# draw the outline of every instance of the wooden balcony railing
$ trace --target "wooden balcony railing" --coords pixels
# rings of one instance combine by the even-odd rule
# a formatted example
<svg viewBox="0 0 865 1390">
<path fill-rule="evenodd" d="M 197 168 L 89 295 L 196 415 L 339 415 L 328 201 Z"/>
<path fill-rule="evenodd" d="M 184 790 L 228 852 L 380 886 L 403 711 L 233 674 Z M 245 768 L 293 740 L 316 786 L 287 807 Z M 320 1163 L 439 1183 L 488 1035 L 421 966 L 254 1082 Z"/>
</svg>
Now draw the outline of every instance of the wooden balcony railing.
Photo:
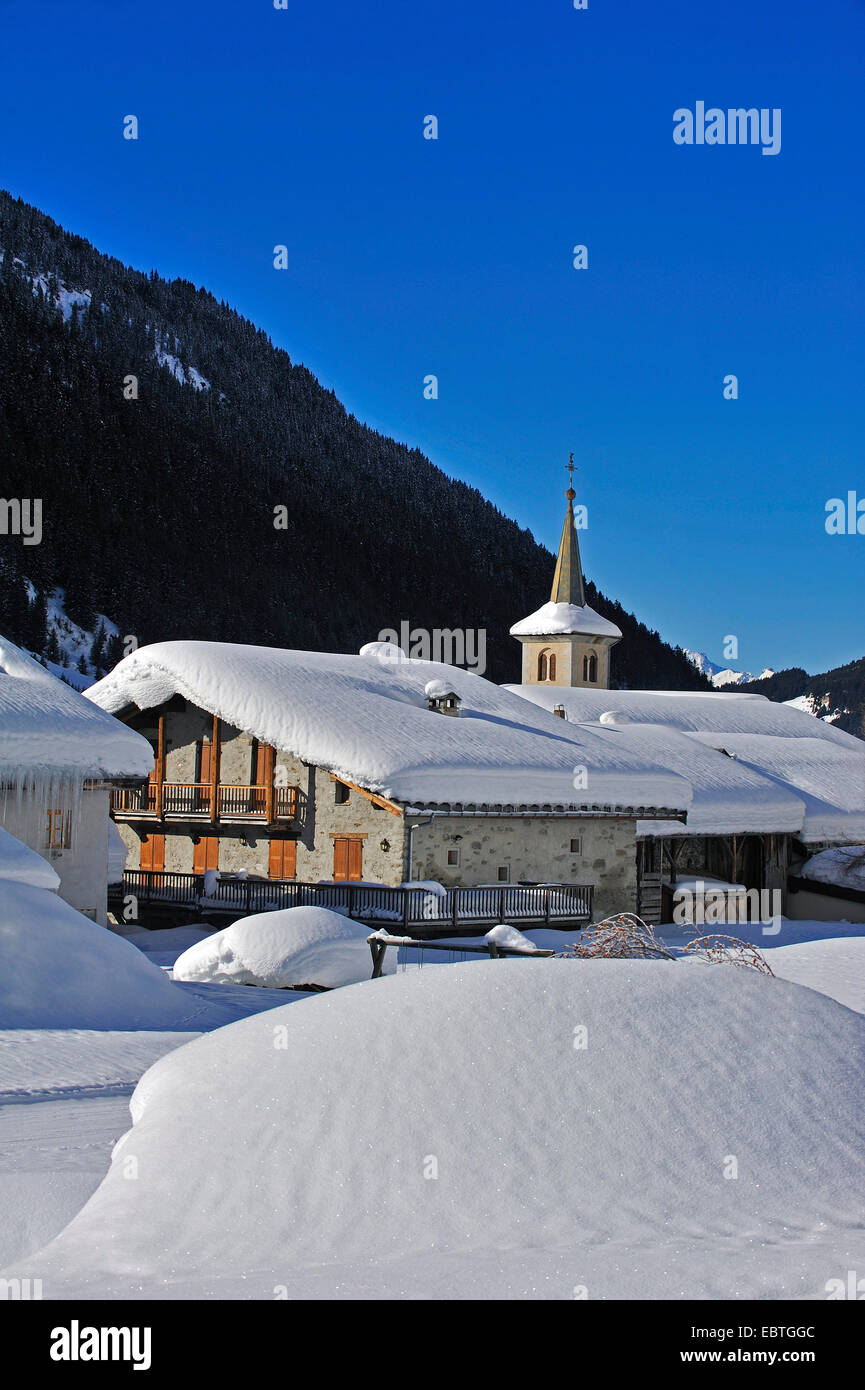
<svg viewBox="0 0 865 1390">
<path fill-rule="evenodd" d="M 465 933 L 477 935 L 502 922 L 569 928 L 592 920 L 593 886 L 584 884 L 484 886 L 451 888 L 439 893 L 426 889 L 335 883 L 312 884 L 290 880 L 241 879 L 219 874 L 209 884 L 201 874 L 127 870 L 120 884 L 109 890 L 109 901 L 120 901 L 125 894 L 133 894 L 140 904 L 193 908 L 231 915 L 232 919 L 270 909 L 312 905 L 326 907 L 372 926 L 396 927 L 419 938 Z"/>
<path fill-rule="evenodd" d="M 141 787 L 116 789 L 111 796 L 111 810 L 124 817 L 157 816 L 160 802 L 163 816 L 211 817 L 213 790 L 209 784 L 195 783 L 151 782 Z M 268 787 L 260 785 L 239 785 L 219 784 L 216 790 L 217 820 L 266 820 L 268 813 Z M 297 787 L 273 787 L 272 813 L 275 820 L 292 820 L 298 817 L 299 797 Z"/>
</svg>

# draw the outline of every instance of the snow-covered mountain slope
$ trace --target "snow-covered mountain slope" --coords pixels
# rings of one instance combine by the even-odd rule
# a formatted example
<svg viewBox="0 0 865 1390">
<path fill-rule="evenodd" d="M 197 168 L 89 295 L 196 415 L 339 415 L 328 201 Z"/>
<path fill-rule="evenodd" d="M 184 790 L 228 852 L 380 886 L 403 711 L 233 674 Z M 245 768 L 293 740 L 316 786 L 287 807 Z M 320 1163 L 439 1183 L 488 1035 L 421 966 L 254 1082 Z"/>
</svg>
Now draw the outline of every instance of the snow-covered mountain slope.
<svg viewBox="0 0 865 1390">
<path fill-rule="evenodd" d="M 686 656 L 694 667 L 707 677 L 717 689 L 730 685 L 740 685 L 748 683 L 754 680 L 767 678 L 775 674 L 774 669 L 766 668 L 758 675 L 748 672 L 737 671 L 731 668 L 725 668 L 713 662 L 705 653 L 688 649 L 683 649 Z"/>
<path fill-rule="evenodd" d="M 42 296 L 54 304 L 65 323 L 69 322 L 75 312 L 82 314 L 93 309 L 93 295 L 90 289 L 72 288 L 66 285 L 53 270 L 38 269 L 33 271 L 21 257 L 14 257 L 12 263 L 32 286 L 34 296 Z M 152 357 L 163 367 L 182 385 L 189 384 L 197 391 L 210 390 L 211 384 L 196 367 L 182 362 L 183 346 L 177 335 L 163 334 L 158 327 L 152 326 L 154 346 Z M 103 301 L 99 306 L 102 314 L 111 313 L 111 306 Z M 7 253 L 0 247 L 0 263 Z M 220 399 L 226 398 L 220 392 Z"/>
</svg>

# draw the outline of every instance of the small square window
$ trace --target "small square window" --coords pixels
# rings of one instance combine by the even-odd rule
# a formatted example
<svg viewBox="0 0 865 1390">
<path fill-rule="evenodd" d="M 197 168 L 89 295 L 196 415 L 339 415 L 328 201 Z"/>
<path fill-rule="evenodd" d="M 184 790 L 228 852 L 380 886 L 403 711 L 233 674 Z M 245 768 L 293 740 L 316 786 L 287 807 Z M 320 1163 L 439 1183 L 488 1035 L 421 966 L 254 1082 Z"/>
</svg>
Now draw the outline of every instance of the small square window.
<svg viewBox="0 0 865 1390">
<path fill-rule="evenodd" d="M 447 864 L 450 866 L 459 866 L 460 862 L 460 850 L 457 848 L 447 850 Z"/>
<path fill-rule="evenodd" d="M 499 883 L 506 883 L 510 881 L 510 871 L 509 866 L 505 865 L 506 866 L 499 866 L 497 870 L 497 878 Z"/>
<path fill-rule="evenodd" d="M 572 837 L 570 840 L 570 854 L 581 855 L 582 851 L 581 844 L 581 837 Z"/>
</svg>

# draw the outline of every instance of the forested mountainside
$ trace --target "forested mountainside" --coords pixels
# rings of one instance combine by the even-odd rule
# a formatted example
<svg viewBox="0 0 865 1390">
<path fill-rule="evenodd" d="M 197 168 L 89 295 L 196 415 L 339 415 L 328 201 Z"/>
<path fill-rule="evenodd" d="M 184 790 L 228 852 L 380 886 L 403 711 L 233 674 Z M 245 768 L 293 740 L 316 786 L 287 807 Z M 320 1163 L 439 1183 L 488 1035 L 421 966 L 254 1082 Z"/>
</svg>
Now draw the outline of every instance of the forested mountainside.
<svg viewBox="0 0 865 1390">
<path fill-rule="evenodd" d="M 820 717 L 828 718 L 838 727 L 858 737 L 865 737 L 865 657 L 818 675 L 810 676 L 802 668 L 793 668 L 778 672 L 765 679 L 757 680 L 739 687 L 743 691 L 763 694 L 774 700 L 795 701 L 804 709 Z"/>
<path fill-rule="evenodd" d="M 27 547 L 20 536 L 0 535 L 1 630 L 36 651 L 44 651 L 46 601 L 59 586 L 70 621 L 91 632 L 102 613 L 140 642 L 189 637 L 349 651 L 407 619 L 413 627 L 487 629 L 487 676 L 498 681 L 518 679 L 520 651 L 508 628 L 548 599 L 554 557 L 475 489 L 449 478 L 419 452 L 362 425 L 307 369 L 292 362 L 261 330 L 202 288 L 128 268 L 25 203 L 0 191 L 0 449 L 3 498 L 42 498 L 42 543 Z M 624 639 L 612 652 L 614 685 L 704 689 L 708 683 L 687 658 L 588 582 L 588 601 L 623 630 Z M 90 663 L 102 670 L 119 656 L 116 635 L 109 635 Z M 274 527 L 274 507 L 286 507 L 284 530 Z"/>
</svg>

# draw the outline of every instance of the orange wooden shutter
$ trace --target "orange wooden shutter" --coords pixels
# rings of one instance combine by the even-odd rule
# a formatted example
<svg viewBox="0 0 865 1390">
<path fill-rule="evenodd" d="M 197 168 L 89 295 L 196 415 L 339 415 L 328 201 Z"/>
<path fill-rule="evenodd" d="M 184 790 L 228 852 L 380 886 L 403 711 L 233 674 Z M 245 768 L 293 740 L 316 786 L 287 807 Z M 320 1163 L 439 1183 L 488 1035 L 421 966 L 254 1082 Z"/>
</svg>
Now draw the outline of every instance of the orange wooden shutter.
<svg viewBox="0 0 865 1390">
<path fill-rule="evenodd" d="M 334 863 L 333 876 L 334 880 L 346 880 L 349 876 L 349 841 L 344 838 L 335 838 L 333 842 L 334 854 Z"/>
<path fill-rule="evenodd" d="M 207 870 L 218 869 L 219 847 L 219 838 L 214 836 L 202 836 L 193 848 L 193 872 L 197 874 L 203 873 Z"/>
<path fill-rule="evenodd" d="M 140 864 L 142 870 L 158 872 L 164 871 L 165 855 L 165 836 L 150 834 L 142 839 Z"/>
<path fill-rule="evenodd" d="M 269 877 L 279 879 L 293 879 L 296 875 L 296 861 L 297 845 L 295 840 L 271 840 L 269 850 Z"/>
<path fill-rule="evenodd" d="M 358 881 L 362 879 L 362 865 L 363 843 L 361 840 L 350 840 L 348 843 L 349 859 L 349 871 L 348 876 L 350 880 Z"/>
<path fill-rule="evenodd" d="M 211 776 L 212 758 L 212 745 L 210 741 L 202 741 L 200 746 L 199 769 L 199 775 L 198 780 L 200 784 L 209 784 Z"/>
</svg>

